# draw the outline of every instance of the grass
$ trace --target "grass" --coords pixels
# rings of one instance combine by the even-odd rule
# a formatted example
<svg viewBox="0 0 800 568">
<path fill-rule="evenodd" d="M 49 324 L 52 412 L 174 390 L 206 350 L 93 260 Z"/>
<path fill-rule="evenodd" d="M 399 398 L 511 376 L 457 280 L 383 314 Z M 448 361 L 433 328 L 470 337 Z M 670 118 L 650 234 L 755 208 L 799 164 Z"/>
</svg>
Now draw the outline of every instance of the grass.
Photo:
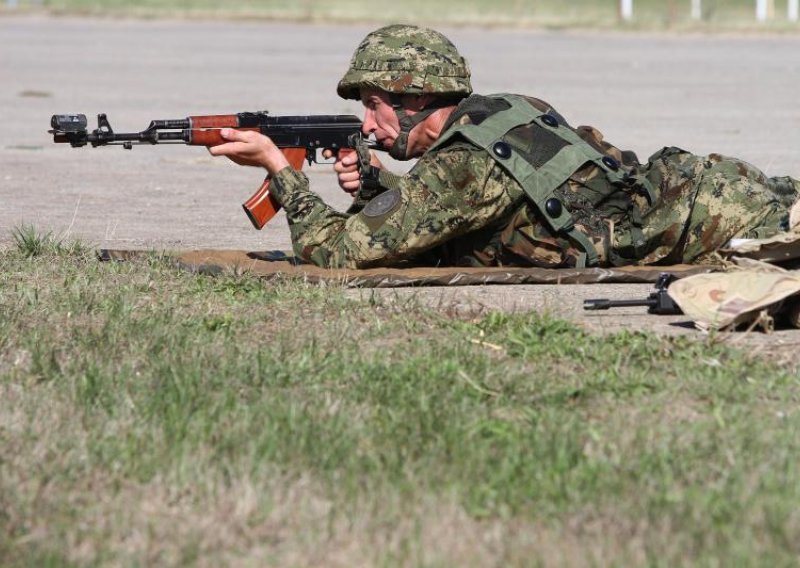
<svg viewBox="0 0 800 568">
<path fill-rule="evenodd" d="M 45 9 L 55 13 L 134 16 L 143 17 L 210 17 L 251 18 L 329 22 L 367 21 L 378 22 L 412 21 L 417 23 L 446 24 L 567 27 L 578 26 L 595 28 L 620 26 L 617 0 L 570 0 L 566 2 L 551 0 L 528 2 L 520 0 L 462 0 L 458 2 L 411 0 L 401 3 L 385 0 L 378 0 L 368 3 L 355 0 L 341 0 L 335 3 L 312 0 L 289 2 L 282 0 L 242 0 L 235 2 L 224 2 L 220 0 L 174 0 L 170 2 L 159 0 L 19 0 L 19 7 Z M 743 28 L 795 31 L 798 25 L 786 21 L 787 0 L 775 0 L 774 18 L 766 25 L 755 24 L 754 0 L 703 0 L 702 20 L 691 20 L 689 0 L 634 0 L 634 21 L 626 23 L 626 27 L 653 29 L 657 28 L 720 29 Z"/>
<path fill-rule="evenodd" d="M 290 281 L 266 283 L 243 273 L 214 277 L 181 272 L 159 255 L 123 263 L 99 263 L 84 246 L 59 243 L 26 228 L 16 246 L 0 254 L 0 566 L 169 565 L 625 565 L 790 565 L 800 553 L 800 452 L 797 373 L 719 346 L 631 332 L 599 337 L 543 314 L 461 316 L 431 311 L 414 302 L 354 301 L 341 288 Z"/>
<path fill-rule="evenodd" d="M 83 255 L 89 252 L 88 248 L 78 241 L 69 240 L 65 237 L 56 237 L 52 232 L 40 233 L 33 225 L 23 225 L 12 230 L 12 241 L 18 252 L 26 258 L 42 256 L 76 256 Z"/>
</svg>

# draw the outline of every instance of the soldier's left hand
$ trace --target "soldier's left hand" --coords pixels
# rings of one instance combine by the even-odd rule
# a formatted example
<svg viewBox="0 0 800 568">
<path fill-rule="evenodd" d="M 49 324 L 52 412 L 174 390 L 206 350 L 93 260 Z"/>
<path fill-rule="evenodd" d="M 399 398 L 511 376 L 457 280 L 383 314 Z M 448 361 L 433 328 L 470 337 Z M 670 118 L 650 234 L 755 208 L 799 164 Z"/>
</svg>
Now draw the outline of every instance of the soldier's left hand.
<svg viewBox="0 0 800 568">
<path fill-rule="evenodd" d="M 240 165 L 263 167 L 272 175 L 290 165 L 279 148 L 266 136 L 258 132 L 223 128 L 220 132 L 221 136 L 229 142 L 207 149 L 214 156 L 225 156 L 234 162 Z"/>
</svg>

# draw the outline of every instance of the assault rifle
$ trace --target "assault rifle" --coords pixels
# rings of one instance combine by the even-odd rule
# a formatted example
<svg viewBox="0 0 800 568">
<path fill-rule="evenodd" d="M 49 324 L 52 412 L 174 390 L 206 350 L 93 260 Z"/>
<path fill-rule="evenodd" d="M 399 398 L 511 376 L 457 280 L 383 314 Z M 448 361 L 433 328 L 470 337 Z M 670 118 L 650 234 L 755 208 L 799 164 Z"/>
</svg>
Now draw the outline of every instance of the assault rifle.
<svg viewBox="0 0 800 568">
<path fill-rule="evenodd" d="M 584 300 L 584 310 L 605 310 L 615 307 L 635 307 L 637 306 L 648 307 L 648 313 L 662 315 L 675 315 L 683 313 L 679 307 L 669 295 L 667 290 L 670 284 L 678 279 L 673 273 L 661 273 L 655 285 L 655 289 L 646 299 L 640 300 L 621 300 L 599 299 L 590 299 Z"/>
<path fill-rule="evenodd" d="M 133 133 L 121 133 L 113 131 L 105 114 L 98 114 L 98 129 L 87 131 L 87 117 L 82 114 L 53 115 L 51 121 L 53 140 L 57 143 L 69 143 L 72 147 L 121 145 L 124 149 L 132 149 L 133 145 L 181 144 L 211 147 L 225 143 L 219 132 L 223 128 L 257 131 L 268 136 L 283 152 L 291 166 L 298 171 L 305 161 L 318 163 L 317 150 L 330 149 L 339 154 L 358 151 L 361 164 L 370 162 L 364 155 L 371 149 L 380 149 L 377 145 L 364 139 L 361 133 L 362 122 L 354 115 L 271 116 L 266 111 L 221 115 L 192 116 L 184 119 L 168 120 L 153 120 L 144 131 Z M 257 191 L 242 206 L 255 229 L 260 229 L 280 210 L 280 205 L 269 192 L 270 180 L 268 176 Z"/>
</svg>

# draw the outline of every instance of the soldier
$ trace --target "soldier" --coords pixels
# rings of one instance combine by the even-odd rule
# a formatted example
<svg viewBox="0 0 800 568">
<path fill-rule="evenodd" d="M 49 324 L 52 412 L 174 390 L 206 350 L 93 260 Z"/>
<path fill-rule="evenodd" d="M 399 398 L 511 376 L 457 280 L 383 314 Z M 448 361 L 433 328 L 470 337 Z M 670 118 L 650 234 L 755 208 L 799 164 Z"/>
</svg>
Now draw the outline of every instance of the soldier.
<svg viewBox="0 0 800 568">
<path fill-rule="evenodd" d="M 800 181 L 787 177 L 768 177 L 746 162 L 713 154 L 703 158 L 675 147 L 663 148 L 642 165 L 634 154 L 607 144 L 596 128 L 571 126 L 550 105 L 538 99 L 510 94 L 484 96 L 472 94 L 469 67 L 450 41 L 437 31 L 408 25 L 390 25 L 369 33 L 356 50 L 349 68 L 336 89 L 342 98 L 361 100 L 365 108 L 363 130 L 398 159 L 420 158 L 408 174 L 401 177 L 386 172 L 373 154 L 370 167 L 357 168 L 355 155 L 338 160 L 335 165 L 341 187 L 357 194 L 355 204 L 346 214 L 333 210 L 309 189 L 307 176 L 290 168 L 284 156 L 267 137 L 253 132 L 223 131 L 230 143 L 210 149 L 213 155 L 225 155 L 238 163 L 263 167 L 272 175 L 272 191 L 286 211 L 296 255 L 319 266 L 364 268 L 408 263 L 438 265 L 571 267 L 702 262 L 732 238 L 767 237 L 789 228 L 789 209 L 800 190 Z M 379 194 L 367 201 L 367 191 Z"/>
</svg>

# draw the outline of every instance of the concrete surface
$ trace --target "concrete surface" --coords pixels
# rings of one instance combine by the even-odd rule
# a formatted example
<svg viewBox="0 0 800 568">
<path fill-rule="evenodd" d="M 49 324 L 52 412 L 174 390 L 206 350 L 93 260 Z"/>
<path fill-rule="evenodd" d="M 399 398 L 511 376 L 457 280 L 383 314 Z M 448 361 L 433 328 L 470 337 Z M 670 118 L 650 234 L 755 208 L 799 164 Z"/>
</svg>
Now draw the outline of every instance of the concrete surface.
<svg viewBox="0 0 800 568">
<path fill-rule="evenodd" d="M 275 114 L 360 114 L 359 105 L 336 98 L 334 88 L 356 44 L 373 26 L 338 26 L 255 23 L 101 20 L 34 17 L 0 17 L 0 243 L 9 241 L 12 228 L 25 224 L 80 238 L 98 246 L 120 248 L 187 248 L 289 249 L 290 243 L 285 220 L 281 215 L 259 233 L 251 227 L 239 206 L 260 183 L 263 173 L 210 158 L 204 149 L 185 146 L 81 149 L 52 144 L 47 132 L 51 114 L 62 113 L 107 114 L 115 131 L 139 131 L 153 119 L 268 109 Z M 698 153 L 718 152 L 744 158 L 772 174 L 800 174 L 800 38 L 792 36 L 741 36 L 655 35 L 442 28 L 470 61 L 477 92 L 520 92 L 545 98 L 574 124 L 596 125 L 613 144 L 636 151 L 642 160 L 664 145 L 678 145 Z M 582 297 L 646 296 L 649 286 L 527 286 L 389 291 L 400 296 L 415 294 L 424 301 L 512 309 L 555 306 L 601 330 L 611 321 L 670 333 L 687 329 L 660 318 L 627 316 L 642 310 L 587 315 L 579 311 Z M 314 187 L 333 206 L 345 208 L 349 199 L 339 190 L 329 166 L 313 166 L 308 170 Z"/>
</svg>

